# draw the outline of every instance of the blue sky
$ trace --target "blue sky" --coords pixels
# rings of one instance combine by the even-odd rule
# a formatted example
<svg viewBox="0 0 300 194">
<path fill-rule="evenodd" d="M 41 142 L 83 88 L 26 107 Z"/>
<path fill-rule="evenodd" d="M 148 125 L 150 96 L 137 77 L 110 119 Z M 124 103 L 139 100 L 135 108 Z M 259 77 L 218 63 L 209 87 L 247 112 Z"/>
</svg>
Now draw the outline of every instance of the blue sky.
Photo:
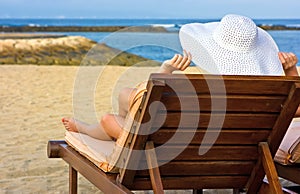
<svg viewBox="0 0 300 194">
<path fill-rule="evenodd" d="M 203 19 L 220 18 L 226 14 L 230 13 L 234 13 L 248 16 L 252 18 L 262 19 L 267 18 L 300 18 L 300 0 L 205 0 L 207 1 L 199 0 L 0 0 L 1 9 L 0 14 L 0 18 L 199 18 Z"/>
</svg>

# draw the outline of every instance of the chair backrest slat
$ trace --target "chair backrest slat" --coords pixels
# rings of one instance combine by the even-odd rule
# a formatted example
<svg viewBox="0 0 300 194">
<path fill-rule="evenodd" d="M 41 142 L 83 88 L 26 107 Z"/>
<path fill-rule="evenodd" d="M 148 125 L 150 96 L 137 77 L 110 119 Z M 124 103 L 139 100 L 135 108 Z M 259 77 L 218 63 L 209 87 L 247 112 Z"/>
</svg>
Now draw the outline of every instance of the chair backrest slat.
<svg viewBox="0 0 300 194">
<path fill-rule="evenodd" d="M 270 133 L 270 130 L 262 129 L 252 130 L 254 129 L 225 129 L 223 128 L 221 132 L 217 129 L 212 129 L 208 131 L 205 129 L 197 129 L 197 131 L 191 130 L 187 128 L 184 128 L 179 131 L 177 129 L 161 128 L 160 130 L 153 133 L 148 139 L 152 141 L 157 145 L 166 143 L 176 133 L 183 138 L 174 140 L 172 140 L 176 143 L 181 144 L 185 143 L 186 136 L 194 136 L 190 143 L 193 144 L 199 144 L 202 140 L 205 134 L 218 134 L 218 137 L 215 144 L 225 145 L 223 144 L 246 145 L 252 145 L 252 144 L 256 145 L 260 142 L 266 140 Z"/>
<path fill-rule="evenodd" d="M 284 103 L 285 97 L 280 95 L 276 96 L 268 96 L 246 95 L 231 95 L 227 97 L 227 104 L 226 111 L 229 112 L 233 111 L 248 112 L 275 112 L 275 113 L 280 111 L 280 105 Z M 181 107 L 180 100 L 187 101 L 193 100 L 195 98 L 187 95 L 180 98 L 180 99 L 175 95 L 168 96 L 162 96 L 161 100 L 168 111 L 179 111 L 177 110 L 186 111 L 192 111 L 196 109 L 191 104 L 187 104 L 183 107 Z M 211 101 L 218 103 L 222 102 L 224 100 L 224 96 L 216 96 L 212 97 L 209 95 L 198 95 L 199 107 L 201 111 L 211 111 Z M 222 110 L 216 107 L 215 111 Z"/>
<path fill-rule="evenodd" d="M 287 80 L 283 79 L 280 81 L 274 76 L 243 76 L 243 79 L 239 76 L 227 76 L 205 75 L 190 75 L 186 76 L 178 75 L 171 75 L 176 80 L 169 79 L 165 76 L 163 77 L 157 74 L 152 74 L 151 79 L 164 79 L 166 86 L 165 91 L 172 91 L 172 87 L 176 86 L 177 91 L 175 92 L 182 93 L 190 93 L 191 91 L 190 85 L 200 94 L 210 94 L 212 90 L 216 92 L 218 91 L 222 91 L 225 84 L 226 90 L 232 94 L 255 94 L 259 95 L 263 94 L 274 95 L 286 95 L 290 89 L 292 83 Z M 265 91 L 262 94 L 261 91 Z M 275 80 L 276 86 L 274 83 Z M 200 79 L 198 78 L 203 77 Z"/>
<path fill-rule="evenodd" d="M 239 113 L 240 114 L 229 113 L 224 116 L 224 114 L 215 113 L 215 114 L 206 113 L 200 114 L 194 114 L 189 112 L 185 113 L 181 112 L 171 112 L 166 114 L 162 113 L 157 113 L 155 120 L 153 122 L 153 128 L 163 127 L 167 127 L 174 128 L 180 126 L 178 125 L 192 128 L 195 127 L 195 120 L 200 121 L 196 125 L 198 124 L 198 128 L 207 128 L 207 127 L 212 116 L 216 119 L 221 119 L 225 117 L 221 127 L 224 128 L 262 128 L 271 129 L 273 126 L 277 118 L 277 114 L 264 114 L 266 113 L 261 114 L 257 113 L 255 114 Z M 212 123 L 210 127 L 212 128 L 216 127 L 220 127 L 219 124 Z M 181 118 L 186 117 L 183 119 Z M 248 118 L 251 117 L 251 119 Z"/>
</svg>

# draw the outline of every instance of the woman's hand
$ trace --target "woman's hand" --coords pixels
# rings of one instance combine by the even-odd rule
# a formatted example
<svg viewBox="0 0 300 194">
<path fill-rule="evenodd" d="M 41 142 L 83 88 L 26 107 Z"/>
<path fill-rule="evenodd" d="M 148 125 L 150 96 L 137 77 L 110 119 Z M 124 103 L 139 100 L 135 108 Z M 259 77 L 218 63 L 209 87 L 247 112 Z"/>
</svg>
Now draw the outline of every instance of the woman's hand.
<svg viewBox="0 0 300 194">
<path fill-rule="evenodd" d="M 183 56 L 179 54 L 175 54 L 173 58 L 169 60 L 164 61 L 163 64 L 162 64 L 159 72 L 161 73 L 165 73 L 170 74 L 174 71 L 176 70 L 180 70 L 183 71 L 190 65 L 191 61 L 192 58 L 190 53 L 189 53 L 184 50 L 183 52 L 184 52 Z"/>
<path fill-rule="evenodd" d="M 298 61 L 297 56 L 293 53 L 279 52 L 278 55 L 285 73 L 288 76 L 299 76 L 297 70 L 296 65 Z"/>
</svg>

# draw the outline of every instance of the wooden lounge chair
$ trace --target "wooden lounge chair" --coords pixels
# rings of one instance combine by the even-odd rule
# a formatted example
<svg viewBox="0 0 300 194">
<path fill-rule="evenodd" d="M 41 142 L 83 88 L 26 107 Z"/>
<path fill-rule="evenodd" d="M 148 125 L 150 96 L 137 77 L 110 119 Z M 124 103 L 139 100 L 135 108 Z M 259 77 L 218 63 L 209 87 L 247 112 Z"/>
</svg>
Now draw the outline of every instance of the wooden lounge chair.
<svg viewBox="0 0 300 194">
<path fill-rule="evenodd" d="M 150 78 L 140 107 L 125 139 L 124 148 L 121 152 L 118 162 L 119 168 L 117 173 L 106 173 L 97 167 L 91 162 L 63 141 L 48 141 L 48 158 L 61 158 L 70 164 L 70 193 L 77 193 L 77 172 L 79 172 L 101 190 L 105 193 L 129 193 L 133 190 L 152 190 L 156 193 L 163 193 L 163 190 L 183 190 L 192 189 L 195 193 L 204 189 L 216 189 L 231 188 L 236 190 L 244 189 L 249 193 L 282 193 L 274 163 L 273 158 L 300 102 L 300 79 L 290 77 L 272 76 L 225 76 L 203 75 L 178 75 L 151 74 Z M 266 174 L 269 184 L 262 187 L 263 179 Z"/>
</svg>

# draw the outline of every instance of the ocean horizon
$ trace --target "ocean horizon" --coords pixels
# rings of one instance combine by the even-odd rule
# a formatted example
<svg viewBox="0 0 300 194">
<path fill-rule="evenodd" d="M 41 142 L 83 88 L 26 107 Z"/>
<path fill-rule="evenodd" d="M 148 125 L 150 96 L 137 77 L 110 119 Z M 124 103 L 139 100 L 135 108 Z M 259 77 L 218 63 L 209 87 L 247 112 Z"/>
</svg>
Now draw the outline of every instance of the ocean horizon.
<svg viewBox="0 0 300 194">
<path fill-rule="evenodd" d="M 172 57 L 175 53 L 182 52 L 178 36 L 178 31 L 183 24 L 197 22 L 203 23 L 217 21 L 221 19 L 89 19 L 85 18 L 79 19 L 62 18 L 62 19 L 57 18 L 53 19 L 27 18 L 0 18 L 0 26 L 4 27 L 25 26 L 35 26 L 39 27 L 56 26 L 126 26 L 130 27 L 135 26 L 160 26 L 166 28 L 167 31 L 172 33 L 167 33 L 131 32 L 81 32 L 45 32 L 52 34 L 83 36 L 100 43 L 104 43 L 112 47 L 148 58 L 154 60 L 163 61 Z M 268 31 L 276 42 L 280 50 L 286 52 L 293 52 L 300 58 L 300 30 L 271 30 L 273 31 Z M 254 22 L 258 25 L 292 27 L 300 27 L 300 19 L 254 19 Z M 296 66 L 300 66 L 299 62 Z"/>
<path fill-rule="evenodd" d="M 149 18 L 145 19 L 124 19 L 120 18 L 112 19 L 79 18 L 0 18 L 0 26 L 8 26 L 6 27 L 13 26 L 140 26 L 147 25 L 158 26 L 162 26 L 167 28 L 178 27 L 184 24 L 189 23 L 197 22 L 204 23 L 208 22 L 219 21 L 221 18 L 203 19 L 198 19 L 194 18 L 186 19 L 169 19 L 165 18 L 159 19 L 153 19 Z M 273 26 L 278 25 L 288 27 L 300 27 L 300 18 L 294 18 L 290 19 L 252 19 L 258 25 L 264 25 Z"/>
</svg>

